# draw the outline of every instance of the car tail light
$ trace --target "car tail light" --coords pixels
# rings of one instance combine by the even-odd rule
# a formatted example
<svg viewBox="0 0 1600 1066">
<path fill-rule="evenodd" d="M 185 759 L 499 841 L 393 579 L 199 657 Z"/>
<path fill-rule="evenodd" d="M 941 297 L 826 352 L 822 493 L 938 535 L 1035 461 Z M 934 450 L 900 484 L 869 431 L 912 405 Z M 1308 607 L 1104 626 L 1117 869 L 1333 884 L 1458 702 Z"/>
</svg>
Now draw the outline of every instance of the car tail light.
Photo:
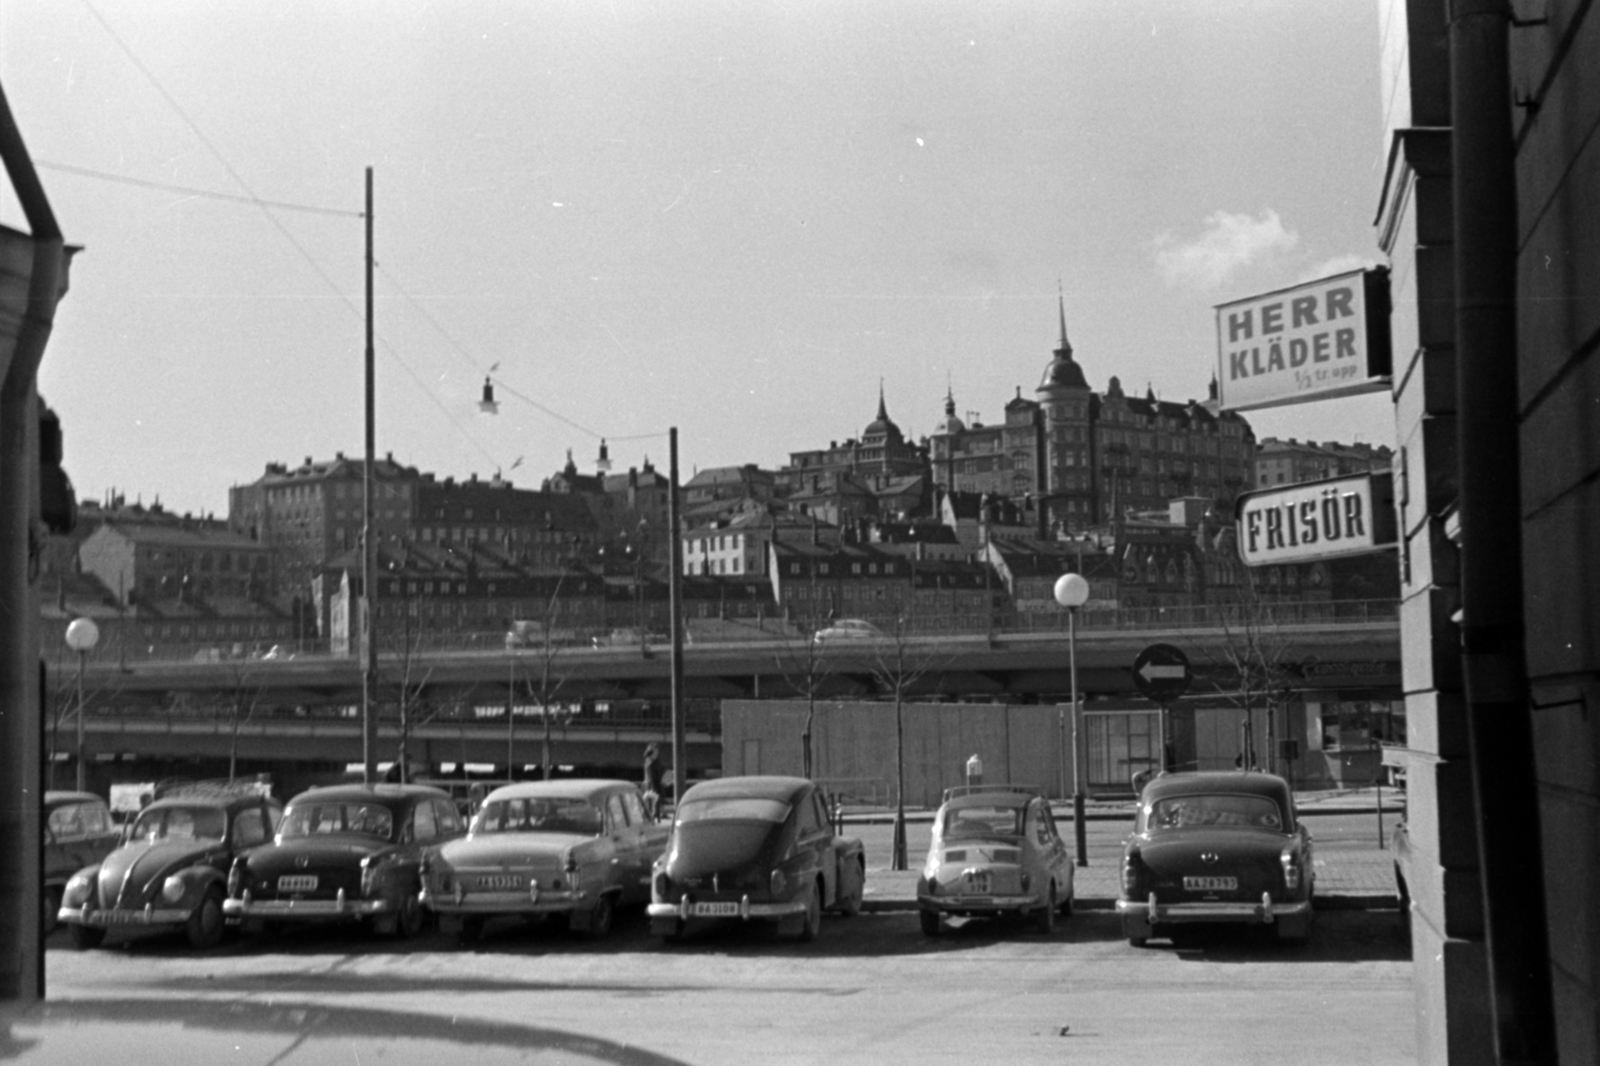
<svg viewBox="0 0 1600 1066">
<path fill-rule="evenodd" d="M 769 889 L 772 897 L 782 897 L 787 894 L 788 886 L 788 879 L 781 869 L 774 869 L 769 880 Z"/>
<path fill-rule="evenodd" d="M 1023 871 L 1020 877 L 1020 888 L 1025 893 L 1031 890 L 1031 876 L 1029 872 Z"/>
<path fill-rule="evenodd" d="M 1291 848 L 1285 848 L 1280 855 L 1280 863 L 1283 869 L 1284 882 L 1286 889 L 1293 891 L 1298 890 L 1302 882 L 1303 872 L 1300 864 L 1298 852 Z"/>
<path fill-rule="evenodd" d="M 230 868 L 227 884 L 228 895 L 233 898 L 239 898 L 243 887 L 243 876 L 242 860 L 236 859 Z"/>
<path fill-rule="evenodd" d="M 672 887 L 671 878 L 663 871 L 658 871 L 654 877 L 653 891 L 656 901 L 670 902 L 670 894 Z"/>
<path fill-rule="evenodd" d="M 1122 895 L 1127 899 L 1135 899 L 1139 898 L 1143 872 L 1144 869 L 1140 852 L 1136 850 L 1130 850 L 1125 853 L 1121 876 Z"/>
</svg>

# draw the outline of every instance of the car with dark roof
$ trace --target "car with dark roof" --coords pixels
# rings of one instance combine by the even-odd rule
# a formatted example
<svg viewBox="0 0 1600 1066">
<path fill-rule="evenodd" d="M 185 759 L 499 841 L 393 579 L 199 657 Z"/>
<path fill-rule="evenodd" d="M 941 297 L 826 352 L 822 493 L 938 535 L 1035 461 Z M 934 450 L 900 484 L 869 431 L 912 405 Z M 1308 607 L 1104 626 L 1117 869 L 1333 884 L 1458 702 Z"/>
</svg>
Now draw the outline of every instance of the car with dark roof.
<svg viewBox="0 0 1600 1066">
<path fill-rule="evenodd" d="M 1315 872 L 1311 834 L 1298 819 L 1292 789 L 1281 776 L 1249 770 L 1162 773 L 1146 782 L 1139 796 L 1134 832 L 1125 845 L 1120 896 L 1116 906 L 1128 942 L 1136 947 L 1185 925 L 1231 923 L 1272 927 L 1281 940 L 1304 942 L 1312 929 Z"/>
<path fill-rule="evenodd" d="M 649 913 L 653 933 L 670 942 L 683 937 L 694 925 L 717 921 L 774 921 L 806 942 L 818 937 L 823 910 L 855 915 L 862 906 L 865 876 L 864 854 L 860 839 L 846 839 L 834 834 L 823 790 L 808 779 L 782 776 L 742 776 L 707 780 L 689 787 L 676 808 L 666 852 L 655 864 Z"/>
<path fill-rule="evenodd" d="M 45 822 L 43 844 L 44 879 L 43 884 L 44 933 L 48 935 L 57 926 L 64 887 L 75 872 L 101 861 L 119 846 L 120 834 L 105 799 L 91 792 L 62 790 L 45 792 L 44 801 Z"/>
<path fill-rule="evenodd" d="M 424 850 L 457 837 L 465 830 L 454 803 L 445 790 L 421 784 L 350 784 L 312 788 L 294 797 L 286 809 L 275 841 L 238 858 L 228 875 L 225 915 L 239 922 L 244 933 L 256 933 L 288 923 L 330 921 L 366 922 L 374 933 L 410 938 L 422 932 L 426 918 L 421 901 L 420 862 Z"/>
<path fill-rule="evenodd" d="M 192 947 L 209 948 L 220 942 L 225 930 L 224 903 L 228 871 L 235 858 L 272 840 L 283 806 L 255 784 L 232 785 L 199 784 L 170 790 L 141 810 L 127 831 L 123 844 L 100 861 L 77 872 L 64 886 L 59 920 L 70 925 L 73 943 L 81 949 L 101 945 L 109 930 L 183 929 Z"/>
<path fill-rule="evenodd" d="M 1052 933 L 1057 915 L 1070 916 L 1074 903 L 1074 866 L 1057 829 L 1049 800 L 1039 788 L 1007 784 L 956 786 L 946 790 L 932 826 L 929 849 L 916 889 L 922 931 L 931 937 L 941 934 L 946 918 L 1029 916 L 1041 933 Z"/>
<path fill-rule="evenodd" d="M 565 922 L 570 929 L 598 939 L 608 935 L 616 909 L 649 903 L 652 866 L 664 849 L 670 829 L 649 816 L 638 786 L 628 781 L 596 779 L 557 779 L 506 784 L 489 793 L 471 822 L 467 835 L 429 850 L 422 863 L 423 902 L 439 919 L 441 929 L 457 932 L 466 944 L 480 939 L 486 921 L 505 916 Z"/>
</svg>

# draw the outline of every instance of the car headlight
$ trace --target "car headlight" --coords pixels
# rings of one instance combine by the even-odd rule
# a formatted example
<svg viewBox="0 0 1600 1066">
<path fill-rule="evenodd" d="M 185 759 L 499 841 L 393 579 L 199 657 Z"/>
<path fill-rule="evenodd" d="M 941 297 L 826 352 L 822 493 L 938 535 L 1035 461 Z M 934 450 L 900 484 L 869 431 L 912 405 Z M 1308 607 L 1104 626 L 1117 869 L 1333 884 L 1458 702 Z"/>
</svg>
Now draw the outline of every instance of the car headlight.
<svg viewBox="0 0 1600 1066">
<path fill-rule="evenodd" d="M 80 907 L 89 900 L 92 893 L 94 882 L 93 876 L 79 873 L 70 878 L 64 889 L 62 902 L 64 906 Z"/>
<path fill-rule="evenodd" d="M 168 877 L 163 884 L 161 891 L 161 896 L 167 903 L 176 904 L 184 897 L 186 889 L 185 881 L 177 874 Z"/>
</svg>

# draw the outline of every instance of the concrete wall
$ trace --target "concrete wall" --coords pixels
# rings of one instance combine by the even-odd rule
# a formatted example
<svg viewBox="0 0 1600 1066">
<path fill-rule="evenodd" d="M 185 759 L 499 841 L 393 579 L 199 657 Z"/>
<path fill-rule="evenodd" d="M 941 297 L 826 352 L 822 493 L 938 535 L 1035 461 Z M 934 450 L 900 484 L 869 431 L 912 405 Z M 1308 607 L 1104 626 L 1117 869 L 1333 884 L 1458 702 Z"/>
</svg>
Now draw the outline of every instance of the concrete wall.
<svg viewBox="0 0 1600 1066">
<path fill-rule="evenodd" d="M 966 760 L 975 753 L 982 760 L 985 781 L 1039 785 L 1056 795 L 1061 753 L 1057 732 L 1060 709 L 1053 705 L 930 704 L 910 703 L 903 705 L 905 804 L 915 807 L 937 807 L 943 788 L 964 783 Z M 893 702 L 817 702 L 813 728 L 814 778 L 826 782 L 831 790 L 857 799 L 891 805 L 896 802 L 896 716 Z M 723 701 L 723 774 L 801 774 L 803 766 L 801 736 L 807 711 L 806 701 Z"/>
</svg>

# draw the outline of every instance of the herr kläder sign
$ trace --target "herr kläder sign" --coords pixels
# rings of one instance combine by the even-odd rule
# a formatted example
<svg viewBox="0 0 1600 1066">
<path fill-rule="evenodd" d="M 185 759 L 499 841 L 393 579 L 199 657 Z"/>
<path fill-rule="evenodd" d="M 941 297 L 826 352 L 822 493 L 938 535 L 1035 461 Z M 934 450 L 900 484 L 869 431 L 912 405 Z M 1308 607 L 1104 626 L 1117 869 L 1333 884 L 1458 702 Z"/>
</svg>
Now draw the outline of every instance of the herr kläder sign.
<svg viewBox="0 0 1600 1066">
<path fill-rule="evenodd" d="M 1292 404 L 1387 389 L 1392 363 L 1389 335 L 1388 270 L 1381 268 L 1355 271 L 1217 306 L 1219 403 L 1223 410 L 1240 410 Z"/>
<path fill-rule="evenodd" d="M 1241 560 L 1251 566 L 1323 560 L 1372 552 L 1397 543 L 1391 474 L 1384 472 L 1327 479 L 1241 494 L 1236 504 L 1237 536 Z"/>
</svg>

